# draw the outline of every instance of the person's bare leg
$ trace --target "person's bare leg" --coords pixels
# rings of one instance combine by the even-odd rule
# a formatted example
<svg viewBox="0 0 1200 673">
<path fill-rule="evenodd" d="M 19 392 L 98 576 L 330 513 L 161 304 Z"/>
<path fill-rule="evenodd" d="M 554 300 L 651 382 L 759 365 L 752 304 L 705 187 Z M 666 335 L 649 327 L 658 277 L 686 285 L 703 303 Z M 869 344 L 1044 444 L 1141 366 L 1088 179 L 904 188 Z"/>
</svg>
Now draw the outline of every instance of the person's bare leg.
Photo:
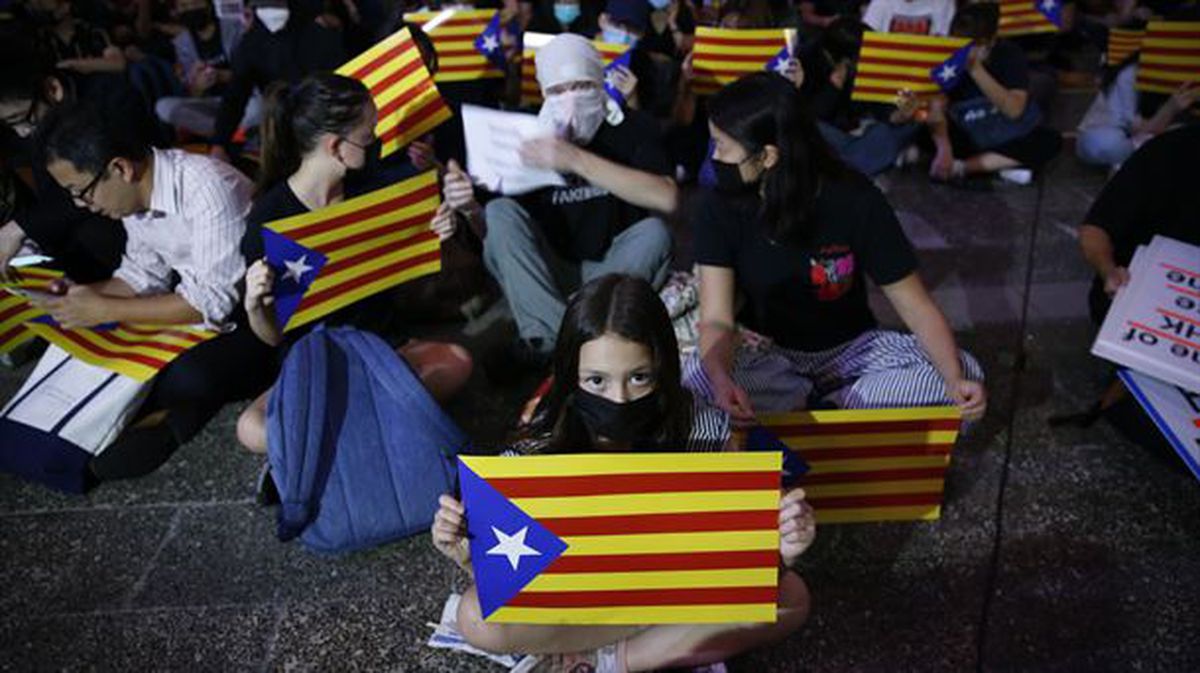
<svg viewBox="0 0 1200 673">
<path fill-rule="evenodd" d="M 469 351 L 456 344 L 412 339 L 396 350 L 398 354 L 405 358 L 434 398 L 441 403 L 450 399 L 459 392 L 469 379 L 473 368 L 473 362 Z"/>
<path fill-rule="evenodd" d="M 263 454 L 267 453 L 267 432 L 266 428 L 267 414 L 267 406 L 271 390 L 268 389 L 252 402 L 240 415 L 237 422 L 237 436 L 239 441 L 245 448 L 254 453 Z"/>
<path fill-rule="evenodd" d="M 792 571 L 788 570 L 780 572 L 777 617 L 776 623 L 750 624 L 672 625 L 653 626 L 629 638 L 626 651 L 628 671 L 644 671 L 664 668 L 693 666 L 722 661 L 747 651 L 779 641 L 799 629 L 806 620 L 810 609 L 810 596 L 806 585 L 800 576 Z"/>
<path fill-rule="evenodd" d="M 971 157 L 964 161 L 966 173 L 972 175 L 993 173 L 1007 169 L 1020 167 L 1020 163 L 1006 156 L 991 152 L 986 152 Z"/>
<path fill-rule="evenodd" d="M 483 650 L 496 653 L 554 654 L 594 650 L 630 637 L 642 630 L 640 626 L 578 626 L 487 623 L 483 619 L 475 586 L 471 586 L 462 596 L 457 613 L 458 629 L 469 644 Z"/>
</svg>

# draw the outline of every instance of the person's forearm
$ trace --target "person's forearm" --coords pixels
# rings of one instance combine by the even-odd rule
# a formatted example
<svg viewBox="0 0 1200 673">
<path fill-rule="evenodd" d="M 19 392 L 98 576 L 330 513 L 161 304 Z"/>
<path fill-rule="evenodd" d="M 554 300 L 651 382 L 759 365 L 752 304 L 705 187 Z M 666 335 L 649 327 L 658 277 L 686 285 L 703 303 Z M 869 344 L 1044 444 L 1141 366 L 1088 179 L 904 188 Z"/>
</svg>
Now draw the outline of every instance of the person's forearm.
<svg viewBox="0 0 1200 673">
<path fill-rule="evenodd" d="M 657 175 L 620 165 L 585 150 L 577 151 L 569 169 L 592 184 L 606 189 L 619 199 L 634 205 L 667 214 L 674 212 L 677 206 L 678 191 L 674 180 L 668 176 Z"/>
<path fill-rule="evenodd" d="M 977 66 L 971 69 L 970 74 L 982 93 L 1007 117 L 1011 119 L 1017 119 L 1023 114 L 1028 97 L 1020 92 L 1008 89 L 1001 84 L 982 66 Z"/>
<path fill-rule="evenodd" d="M 959 351 L 952 332 L 942 312 L 928 292 L 917 274 L 913 272 L 901 280 L 882 288 L 886 296 L 907 328 L 914 334 L 934 366 L 947 384 L 953 383 L 962 379 L 962 371 L 959 359 Z"/>
<path fill-rule="evenodd" d="M 1117 265 L 1115 260 L 1113 247 L 1111 238 L 1105 230 L 1099 227 L 1085 223 L 1079 227 L 1079 237 L 1080 245 L 1084 258 L 1100 277 L 1106 277 Z"/>
<path fill-rule="evenodd" d="M 283 342 L 283 333 L 277 325 L 274 311 L 269 307 L 261 307 L 247 312 L 248 322 L 251 329 L 260 340 L 271 346 L 277 346 Z"/>
<path fill-rule="evenodd" d="M 699 323 L 699 349 L 702 366 L 710 381 L 713 381 L 728 377 L 732 369 L 737 340 L 736 326 L 731 323 L 727 324 L 711 321 Z"/>
<path fill-rule="evenodd" d="M 153 296 L 141 297 L 114 296 L 97 287 L 105 297 L 105 312 L 113 322 L 166 325 L 200 323 L 204 321 L 203 315 L 180 296 L 174 293 Z"/>
<path fill-rule="evenodd" d="M 1150 119 L 1145 121 L 1139 126 L 1135 124 L 1135 131 L 1139 134 L 1157 135 L 1166 130 L 1168 126 L 1172 123 L 1180 111 L 1173 97 L 1169 97 L 1158 109 Z"/>
</svg>

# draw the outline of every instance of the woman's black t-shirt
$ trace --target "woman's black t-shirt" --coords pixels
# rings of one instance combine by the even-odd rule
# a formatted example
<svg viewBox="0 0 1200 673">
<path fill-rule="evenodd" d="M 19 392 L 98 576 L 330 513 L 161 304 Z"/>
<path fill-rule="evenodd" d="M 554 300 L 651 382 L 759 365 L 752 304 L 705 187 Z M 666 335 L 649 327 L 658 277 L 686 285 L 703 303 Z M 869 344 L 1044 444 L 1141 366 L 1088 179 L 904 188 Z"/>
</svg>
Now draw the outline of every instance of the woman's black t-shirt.
<svg viewBox="0 0 1200 673">
<path fill-rule="evenodd" d="M 697 263 L 734 269 L 737 286 L 749 299 L 738 317 L 739 322 L 790 349 L 808 352 L 825 350 L 849 341 L 877 325 L 869 306 L 864 277 L 868 277 L 878 285 L 892 284 L 916 271 L 916 256 L 890 205 L 874 185 L 860 176 L 852 175 L 837 181 L 826 181 L 821 187 L 814 210 L 815 230 L 809 242 L 801 245 L 771 241 L 761 217 L 758 197 L 733 197 L 713 192 L 704 193 L 692 214 Z"/>
</svg>

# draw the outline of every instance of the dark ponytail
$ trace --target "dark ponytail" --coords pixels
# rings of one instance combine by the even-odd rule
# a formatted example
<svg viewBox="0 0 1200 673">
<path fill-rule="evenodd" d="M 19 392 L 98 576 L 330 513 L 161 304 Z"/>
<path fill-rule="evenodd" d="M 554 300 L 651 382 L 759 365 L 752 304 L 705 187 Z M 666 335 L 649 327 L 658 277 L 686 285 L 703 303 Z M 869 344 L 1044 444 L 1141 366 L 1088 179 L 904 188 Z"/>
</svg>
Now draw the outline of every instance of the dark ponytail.
<svg viewBox="0 0 1200 673">
<path fill-rule="evenodd" d="M 729 135 L 753 155 L 772 145 L 779 149 L 778 162 L 763 174 L 763 196 L 761 216 L 768 227 L 768 235 L 774 241 L 801 244 L 806 243 L 813 232 L 812 216 L 822 180 L 841 180 L 847 175 L 848 169 L 834 154 L 821 135 L 809 108 L 791 82 L 776 73 L 762 72 L 748 75 L 730 84 L 713 96 L 709 104 L 710 121 L 718 128 Z"/>
<path fill-rule="evenodd" d="M 260 193 L 298 170 L 303 157 L 315 147 L 320 137 L 326 133 L 341 135 L 348 133 L 361 122 L 371 99 L 369 90 L 358 80 L 330 73 L 323 73 L 310 76 L 294 86 L 279 81 L 268 88 L 261 130 L 262 136 L 262 158 L 258 184 Z"/>
</svg>

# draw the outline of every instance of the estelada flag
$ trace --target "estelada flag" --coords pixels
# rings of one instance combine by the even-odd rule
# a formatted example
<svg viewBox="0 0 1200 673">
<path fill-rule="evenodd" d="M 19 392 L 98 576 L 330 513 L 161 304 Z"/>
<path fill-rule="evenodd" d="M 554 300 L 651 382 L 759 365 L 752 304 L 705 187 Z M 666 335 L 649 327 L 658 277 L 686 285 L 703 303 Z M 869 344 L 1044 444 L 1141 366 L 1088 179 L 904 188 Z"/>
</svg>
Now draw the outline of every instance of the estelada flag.
<svg viewBox="0 0 1200 673">
<path fill-rule="evenodd" d="M 1138 68 L 1136 87 L 1142 91 L 1172 94 L 1182 85 L 1189 82 L 1200 82 L 1200 22 L 1178 22 L 1152 21 L 1147 26 Z"/>
<path fill-rule="evenodd" d="M 54 344 L 80 360 L 122 374 L 139 381 L 149 380 L 176 358 L 191 348 L 216 336 L 215 331 L 185 326 L 151 326 L 117 325 L 107 329 L 65 329 L 57 325 L 35 320 L 26 325 L 28 330 Z"/>
<path fill-rule="evenodd" d="M 408 23 L 419 25 L 430 38 L 438 56 L 438 71 L 434 77 L 436 82 L 455 82 L 504 77 L 505 73 L 497 64 L 478 48 L 476 41 L 485 33 L 497 14 L 497 10 L 474 10 L 449 8 L 439 11 L 405 13 L 404 20 Z"/>
<path fill-rule="evenodd" d="M 747 74 L 768 69 L 776 69 L 781 57 L 785 60 L 794 52 L 796 39 L 794 29 L 761 29 L 750 30 L 697 27 L 692 58 L 693 74 L 692 89 L 698 95 L 712 95 L 728 84 Z"/>
<path fill-rule="evenodd" d="M 932 520 L 940 517 L 945 475 L 960 426 L 960 412 L 954 407 L 818 411 L 760 415 L 758 419 L 762 429 L 780 440 L 799 454 L 808 468 L 795 482 L 806 491 L 806 499 L 814 509 L 818 523 L 836 523 L 901 520 Z M 763 448 L 746 444 L 752 433 L 744 433 L 735 440 L 747 448 Z"/>
<path fill-rule="evenodd" d="M 421 58 L 420 53 L 407 28 L 403 28 L 338 69 L 337 73 L 359 80 L 369 88 L 378 112 L 378 119 L 375 131 L 381 143 L 381 157 L 385 157 L 420 137 L 451 117 L 452 113 L 441 97 Z"/>
<path fill-rule="evenodd" d="M 390 186 L 311 212 L 267 223 L 263 232 L 267 261 L 276 272 L 277 322 L 287 331 L 309 323 L 368 296 L 416 278 L 441 271 L 440 242 L 429 225 L 440 202 L 436 172 L 430 171 Z"/>
<path fill-rule="evenodd" d="M 526 32 L 524 36 L 520 75 L 520 105 L 524 107 L 540 105 L 543 99 L 536 75 L 536 65 L 535 60 L 537 50 L 552 39 L 554 35 L 532 32 Z M 606 68 L 606 76 L 609 67 L 629 52 L 630 46 L 594 41 L 593 44 L 597 49 Z"/>
<path fill-rule="evenodd" d="M 1112 28 L 1109 33 L 1106 56 L 1106 65 L 1113 66 L 1121 63 L 1135 52 L 1141 49 L 1141 44 L 1145 35 L 1145 30 Z"/>
<path fill-rule="evenodd" d="M 965 54 L 971 44 L 968 39 L 867 31 L 864 34 L 851 96 L 853 100 L 894 104 L 900 91 L 909 90 L 919 97 L 936 94 L 955 85 L 965 69 Z M 947 65 L 955 69 L 953 73 L 946 71 Z"/>
<path fill-rule="evenodd" d="M 507 457 L 459 457 L 459 483 L 466 511 L 471 558 L 483 615 L 490 622 L 558 624 L 628 624 L 770 622 L 775 621 L 779 554 L 780 459 L 775 452 L 590 454 Z"/>
<path fill-rule="evenodd" d="M 1061 15 L 1063 0 L 1000 0 L 998 36 L 1005 37 L 1046 33 L 1055 33 L 1061 31 L 1062 21 Z"/>
</svg>

